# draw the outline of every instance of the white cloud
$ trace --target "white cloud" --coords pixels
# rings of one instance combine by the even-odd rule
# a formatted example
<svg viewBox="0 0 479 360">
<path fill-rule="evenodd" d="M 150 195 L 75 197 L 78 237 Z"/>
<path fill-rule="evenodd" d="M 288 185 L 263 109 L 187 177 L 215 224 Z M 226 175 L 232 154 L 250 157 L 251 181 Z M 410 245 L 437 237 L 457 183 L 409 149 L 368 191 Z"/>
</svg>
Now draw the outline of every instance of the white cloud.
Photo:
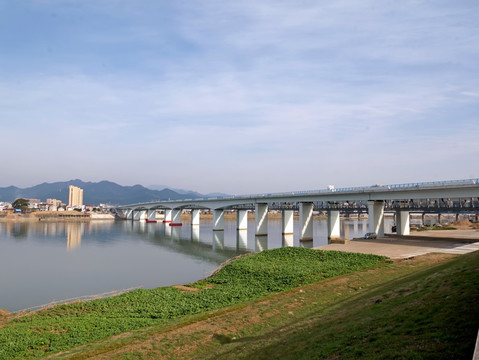
<svg viewBox="0 0 479 360">
<path fill-rule="evenodd" d="M 2 160 L 2 168 L 14 175 L 21 166 L 21 176 L 4 179 L 9 184 L 36 177 L 39 181 L 76 177 L 92 180 L 108 179 L 126 184 L 161 183 L 203 191 L 248 192 L 314 188 L 332 183 L 343 185 L 396 182 L 396 178 L 406 181 L 427 180 L 446 174 L 432 154 L 453 162 L 454 177 L 462 177 L 471 170 L 465 154 L 477 153 L 479 145 L 467 139 L 477 135 L 477 74 L 478 36 L 473 14 L 477 4 L 464 2 L 435 4 L 418 1 L 407 1 L 400 4 L 375 1 L 356 2 L 346 0 L 327 4 L 310 1 L 259 1 L 176 3 L 167 5 L 147 1 L 133 6 L 126 2 L 88 1 L 72 10 L 75 1 L 43 2 L 64 17 L 96 20 L 90 31 L 86 23 L 77 29 L 74 21 L 58 34 L 57 42 L 72 40 L 76 48 L 59 54 L 48 67 L 10 74 L 0 72 L 0 119 L 3 141 L 8 146 L 15 146 L 14 138 L 21 135 L 26 141 L 23 151 L 14 160 Z M 427 163 L 418 163 L 418 154 L 427 154 Z M 59 148 L 80 149 L 76 151 L 58 151 Z"/>
</svg>

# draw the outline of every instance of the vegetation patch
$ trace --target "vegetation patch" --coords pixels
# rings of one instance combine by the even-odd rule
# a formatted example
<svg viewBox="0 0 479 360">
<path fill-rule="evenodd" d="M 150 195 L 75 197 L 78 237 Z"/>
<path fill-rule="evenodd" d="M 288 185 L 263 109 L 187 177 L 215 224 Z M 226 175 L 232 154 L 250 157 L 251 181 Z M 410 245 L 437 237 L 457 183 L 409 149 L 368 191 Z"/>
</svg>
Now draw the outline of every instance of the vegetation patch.
<svg viewBox="0 0 479 360">
<path fill-rule="evenodd" d="M 435 226 L 425 226 L 418 228 L 411 228 L 411 230 L 419 231 L 434 230 L 455 230 L 458 228 L 451 226 L 439 226 L 433 225 Z"/>
<path fill-rule="evenodd" d="M 221 269 L 215 276 L 191 285 L 203 290 L 194 292 L 185 292 L 172 287 L 164 287 L 150 290 L 140 289 L 119 296 L 91 301 L 58 306 L 54 308 L 12 320 L 0 330 L 0 359 L 37 357 L 65 350 L 125 332 L 161 323 L 187 315 L 196 314 L 237 304 L 328 278 L 380 266 L 385 266 L 388 262 L 385 257 L 370 255 L 289 247 L 265 251 L 240 258 Z"/>
</svg>

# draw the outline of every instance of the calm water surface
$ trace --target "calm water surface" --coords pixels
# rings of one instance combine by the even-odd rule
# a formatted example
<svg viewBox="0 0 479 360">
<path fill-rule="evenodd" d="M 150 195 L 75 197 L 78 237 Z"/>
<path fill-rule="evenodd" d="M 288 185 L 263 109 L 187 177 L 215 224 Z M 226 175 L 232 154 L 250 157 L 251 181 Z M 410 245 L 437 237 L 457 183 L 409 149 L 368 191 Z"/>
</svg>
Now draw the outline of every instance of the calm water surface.
<svg viewBox="0 0 479 360">
<path fill-rule="evenodd" d="M 34 306 L 85 295 L 91 295 L 134 287 L 152 288 L 196 281 L 209 275 L 223 262 L 232 257 L 243 253 L 287 246 L 315 247 L 327 244 L 327 225 L 325 220 L 315 220 L 313 224 L 313 241 L 299 242 L 299 225 L 295 222 L 295 234 L 287 236 L 281 235 L 281 220 L 269 220 L 267 237 L 254 237 L 254 221 L 249 221 L 248 230 L 236 231 L 236 221 L 225 221 L 225 231 L 212 231 L 211 221 L 202 221 L 201 226 L 192 227 L 187 221 L 182 227 L 165 226 L 162 222 L 155 224 L 126 221 L 114 222 L 94 221 L 87 223 L 0 223 L 0 308 L 16 311 Z M 341 221 L 341 236 L 347 238 L 359 237 L 367 232 L 367 221 Z"/>
</svg>

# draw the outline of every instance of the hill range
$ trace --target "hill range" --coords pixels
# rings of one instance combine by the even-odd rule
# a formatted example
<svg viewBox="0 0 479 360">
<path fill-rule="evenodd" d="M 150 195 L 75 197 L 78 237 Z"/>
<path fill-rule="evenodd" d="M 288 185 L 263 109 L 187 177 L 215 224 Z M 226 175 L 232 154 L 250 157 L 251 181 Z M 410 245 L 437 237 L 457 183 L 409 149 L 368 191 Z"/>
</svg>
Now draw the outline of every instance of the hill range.
<svg viewBox="0 0 479 360">
<path fill-rule="evenodd" d="M 0 201 L 11 202 L 18 198 L 40 199 L 45 202 L 47 198 L 60 200 L 64 203 L 68 203 L 69 189 L 69 185 L 73 185 L 84 189 L 84 195 L 83 204 L 97 205 L 101 203 L 105 203 L 121 205 L 153 201 L 166 200 L 195 199 L 204 196 L 196 192 L 188 192 L 180 193 L 166 188 L 161 190 L 155 190 L 147 188 L 141 185 L 127 186 L 122 186 L 113 182 L 108 181 L 94 182 L 86 182 L 76 179 L 71 181 L 50 183 L 44 183 L 28 188 L 20 188 L 13 186 L 0 188 Z"/>
</svg>

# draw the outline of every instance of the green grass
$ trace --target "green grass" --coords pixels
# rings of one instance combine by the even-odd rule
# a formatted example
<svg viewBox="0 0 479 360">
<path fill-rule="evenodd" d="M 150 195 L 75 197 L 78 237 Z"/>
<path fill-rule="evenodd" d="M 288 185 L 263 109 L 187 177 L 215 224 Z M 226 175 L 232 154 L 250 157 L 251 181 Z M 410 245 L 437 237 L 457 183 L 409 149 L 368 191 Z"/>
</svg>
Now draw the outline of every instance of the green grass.
<svg viewBox="0 0 479 360">
<path fill-rule="evenodd" d="M 212 359 L 323 359 L 471 359 L 479 325 L 479 252 L 460 256 L 450 261 L 430 266 L 403 277 L 397 277 L 394 281 L 372 286 L 352 296 L 344 295 L 342 301 L 327 304 L 311 306 L 307 304 L 298 310 L 293 319 L 280 318 L 260 326 L 249 333 L 237 342 L 223 345 L 199 357 Z M 312 291 L 313 285 L 305 288 L 305 294 Z"/>
<path fill-rule="evenodd" d="M 241 258 L 228 265 L 212 278 L 190 285 L 204 289 L 193 293 L 182 292 L 172 287 L 166 287 L 148 290 L 140 289 L 119 296 L 87 302 L 64 305 L 14 320 L 0 330 L 0 359 L 39 357 L 100 340 L 124 332 L 158 324 L 187 315 L 196 314 L 237 304 L 324 279 L 388 264 L 385 258 L 380 256 L 328 251 L 313 250 L 304 248 L 282 248 L 263 252 Z"/>
<path fill-rule="evenodd" d="M 434 230 L 456 230 L 456 228 L 452 226 L 422 226 L 424 227 L 416 228 L 412 228 L 411 230 L 419 231 Z"/>
</svg>

